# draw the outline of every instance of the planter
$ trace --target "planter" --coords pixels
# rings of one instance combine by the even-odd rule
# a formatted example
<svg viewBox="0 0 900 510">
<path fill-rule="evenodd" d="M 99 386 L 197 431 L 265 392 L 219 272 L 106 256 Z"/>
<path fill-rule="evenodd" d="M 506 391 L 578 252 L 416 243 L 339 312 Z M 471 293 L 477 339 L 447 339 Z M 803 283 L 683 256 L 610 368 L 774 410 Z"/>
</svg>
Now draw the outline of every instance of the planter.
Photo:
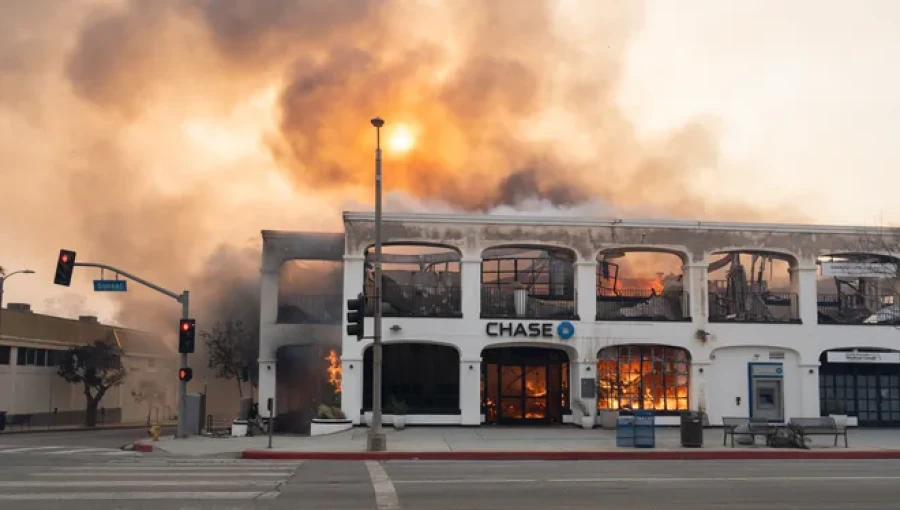
<svg viewBox="0 0 900 510">
<path fill-rule="evenodd" d="M 310 428 L 310 436 L 317 436 L 337 433 L 353 428 L 353 421 L 349 419 L 313 419 Z"/>
<path fill-rule="evenodd" d="M 528 295 L 528 289 L 515 289 L 514 292 L 514 301 L 516 313 L 519 316 L 525 316 L 527 311 Z"/>
<path fill-rule="evenodd" d="M 393 415 L 393 425 L 396 430 L 402 430 L 405 428 L 407 419 L 406 415 Z"/>
<path fill-rule="evenodd" d="M 248 428 L 248 422 L 245 420 L 234 420 L 232 424 L 231 431 L 232 437 L 243 437 L 247 436 Z"/>
<path fill-rule="evenodd" d="M 586 430 L 590 430 L 594 427 L 595 423 L 595 418 L 589 415 L 581 416 L 581 422 L 582 428 Z"/>
<path fill-rule="evenodd" d="M 602 428 L 607 429 L 615 429 L 617 424 L 617 420 L 619 415 L 619 411 L 599 411 L 598 414 L 600 417 L 600 424 Z"/>
</svg>

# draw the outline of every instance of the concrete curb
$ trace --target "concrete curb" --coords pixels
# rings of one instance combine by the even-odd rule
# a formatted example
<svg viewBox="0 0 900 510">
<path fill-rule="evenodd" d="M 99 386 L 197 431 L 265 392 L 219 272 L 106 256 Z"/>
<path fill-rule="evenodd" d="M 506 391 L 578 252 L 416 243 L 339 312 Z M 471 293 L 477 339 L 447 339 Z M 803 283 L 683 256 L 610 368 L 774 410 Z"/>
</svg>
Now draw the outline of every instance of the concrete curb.
<svg viewBox="0 0 900 510">
<path fill-rule="evenodd" d="M 373 460 L 459 460 L 471 461 L 534 460 L 560 461 L 565 460 L 631 460 L 635 461 L 670 460 L 839 460 L 900 459 L 900 450 L 829 451 L 791 450 L 782 451 L 772 450 L 731 450 L 637 451 L 576 451 L 554 452 L 524 451 L 384 452 L 313 452 L 266 450 L 245 450 L 242 454 L 242 458 L 260 460 L 341 460 L 350 461 Z"/>
<path fill-rule="evenodd" d="M 134 441 L 132 446 L 133 451 L 137 452 L 146 453 L 150 453 L 154 451 L 154 446 L 151 444 L 145 443 L 141 441 Z"/>
<path fill-rule="evenodd" d="M 29 434 L 58 433 L 98 431 L 115 430 L 129 430 L 148 429 L 149 427 L 144 424 L 136 425 L 102 426 L 94 427 L 52 428 L 48 429 L 44 428 L 40 428 L 19 430 L 5 430 L 0 432 L 0 436 L 8 435 Z M 175 426 L 175 424 L 165 424 L 161 426 L 164 428 Z"/>
</svg>

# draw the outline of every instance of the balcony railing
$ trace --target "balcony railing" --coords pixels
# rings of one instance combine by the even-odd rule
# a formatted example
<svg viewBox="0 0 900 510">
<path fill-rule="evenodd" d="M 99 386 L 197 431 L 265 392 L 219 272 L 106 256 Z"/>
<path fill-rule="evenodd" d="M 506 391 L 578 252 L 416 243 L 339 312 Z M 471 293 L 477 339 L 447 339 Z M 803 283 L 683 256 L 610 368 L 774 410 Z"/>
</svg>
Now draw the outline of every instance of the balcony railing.
<svg viewBox="0 0 900 510">
<path fill-rule="evenodd" d="M 597 311 L 596 320 L 601 321 L 616 321 L 620 320 L 639 321 L 690 321 L 690 301 L 688 292 L 676 291 L 664 291 L 660 293 L 656 293 L 650 290 L 620 290 L 617 294 L 597 296 Z"/>
<path fill-rule="evenodd" d="M 895 296 L 891 294 L 870 296 L 840 294 L 818 294 L 818 324 L 872 325 L 900 325 L 900 307 L 895 300 Z"/>
<path fill-rule="evenodd" d="M 341 324 L 342 318 L 342 295 L 305 295 L 303 296 L 292 296 L 286 299 L 290 303 L 279 304 L 277 314 L 277 323 L 282 324 Z"/>
<path fill-rule="evenodd" d="M 409 285 L 385 285 L 383 289 L 382 312 L 383 317 L 414 317 L 457 318 L 462 317 L 461 304 L 461 291 L 460 287 Z M 374 298 L 369 298 L 366 309 L 367 316 L 372 316 L 374 311 Z"/>
<path fill-rule="evenodd" d="M 482 293 L 481 310 L 483 318 L 518 318 L 541 319 L 571 319 L 576 317 L 575 299 L 556 299 L 545 296 L 537 296 L 530 294 L 524 289 L 520 290 L 492 287 L 482 287 Z"/>
<path fill-rule="evenodd" d="M 713 293 L 709 294 L 709 321 L 714 322 L 743 322 L 766 323 L 796 323 L 800 321 L 799 315 L 798 298 L 797 293 L 771 292 L 760 293 L 750 292 L 743 295 Z"/>
</svg>

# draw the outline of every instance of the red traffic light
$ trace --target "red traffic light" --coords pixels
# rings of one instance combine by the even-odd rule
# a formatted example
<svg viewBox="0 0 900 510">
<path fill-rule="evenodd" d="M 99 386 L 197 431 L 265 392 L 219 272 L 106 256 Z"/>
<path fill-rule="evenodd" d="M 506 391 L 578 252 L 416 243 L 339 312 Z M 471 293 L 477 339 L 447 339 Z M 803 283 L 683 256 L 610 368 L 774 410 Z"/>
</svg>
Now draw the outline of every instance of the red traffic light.
<svg viewBox="0 0 900 510">
<path fill-rule="evenodd" d="M 61 262 L 66 263 L 69 261 L 69 258 L 67 254 L 62 254 L 61 257 Z"/>
<path fill-rule="evenodd" d="M 192 369 L 188 367 L 184 367 L 179 370 L 179 378 L 181 381 L 188 382 L 192 379 Z"/>
<path fill-rule="evenodd" d="M 187 322 L 182 322 L 181 325 L 181 329 L 184 331 L 188 331 L 190 328 L 190 324 Z"/>
</svg>

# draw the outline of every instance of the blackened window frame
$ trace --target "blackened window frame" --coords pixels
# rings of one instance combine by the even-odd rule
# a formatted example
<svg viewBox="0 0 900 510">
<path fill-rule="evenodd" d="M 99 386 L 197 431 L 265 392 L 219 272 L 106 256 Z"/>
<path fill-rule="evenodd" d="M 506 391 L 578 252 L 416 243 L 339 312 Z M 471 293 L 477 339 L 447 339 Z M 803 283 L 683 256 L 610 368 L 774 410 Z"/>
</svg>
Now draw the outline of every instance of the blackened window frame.
<svg viewBox="0 0 900 510">
<path fill-rule="evenodd" d="M 573 300 L 575 293 L 574 271 L 572 267 L 572 263 L 562 258 L 551 257 L 495 257 L 482 259 L 481 280 L 482 288 L 494 288 L 499 291 L 510 286 L 514 282 L 521 283 L 527 287 L 531 296 L 537 299 L 560 300 Z M 548 262 L 549 266 L 545 269 L 537 269 L 540 262 Z M 502 282 L 501 275 L 506 278 L 513 277 L 510 281 Z M 542 293 L 536 290 L 541 287 L 546 287 L 546 291 Z M 494 280 L 488 280 L 485 275 L 492 275 Z M 541 281 L 542 275 L 546 275 L 546 281 Z M 533 281 L 528 278 L 537 275 Z M 536 252 L 543 249 L 535 248 Z"/>
<path fill-rule="evenodd" d="M 390 405 L 393 397 L 398 397 L 407 404 L 407 414 L 446 415 L 461 415 L 460 398 L 460 355 L 458 350 L 451 346 L 421 342 L 402 342 L 382 345 L 382 405 L 384 414 L 390 414 Z M 372 347 L 365 349 L 363 357 L 363 391 L 362 412 L 372 411 Z M 422 371 L 416 375 L 423 375 L 428 365 L 429 356 L 436 356 L 430 360 L 434 363 L 446 363 L 446 373 L 442 374 L 433 364 L 428 372 L 432 379 L 428 381 L 399 377 L 416 372 L 407 370 L 398 370 L 403 361 L 409 362 L 405 366 Z M 406 393 L 396 392 L 392 387 L 406 387 Z M 402 360 L 397 358 L 404 356 L 408 359 Z M 447 356 L 442 361 L 438 356 Z M 402 354 L 403 349 L 410 351 Z M 423 398 L 431 403 L 422 402 Z M 454 361 L 450 363 L 451 354 Z"/>
<path fill-rule="evenodd" d="M 0 365 L 5 366 L 11 364 L 12 360 L 12 356 L 11 354 L 12 350 L 11 346 L 4 345 L 0 345 Z"/>
</svg>

